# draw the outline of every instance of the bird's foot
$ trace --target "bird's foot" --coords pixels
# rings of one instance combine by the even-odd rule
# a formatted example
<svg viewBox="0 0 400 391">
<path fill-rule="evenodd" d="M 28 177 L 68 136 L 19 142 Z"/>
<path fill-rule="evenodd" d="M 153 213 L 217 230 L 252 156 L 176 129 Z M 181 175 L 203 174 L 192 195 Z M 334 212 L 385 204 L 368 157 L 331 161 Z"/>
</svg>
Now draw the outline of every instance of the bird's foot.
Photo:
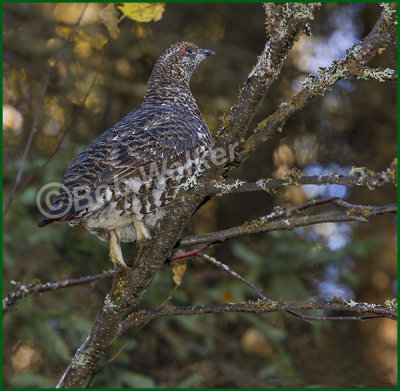
<svg viewBox="0 0 400 391">
<path fill-rule="evenodd" d="M 114 231 L 110 231 L 110 259 L 114 264 L 115 268 L 117 268 L 117 265 L 125 269 L 129 269 L 129 268 L 126 264 L 123 258 L 122 252 L 118 238 Z"/>
</svg>

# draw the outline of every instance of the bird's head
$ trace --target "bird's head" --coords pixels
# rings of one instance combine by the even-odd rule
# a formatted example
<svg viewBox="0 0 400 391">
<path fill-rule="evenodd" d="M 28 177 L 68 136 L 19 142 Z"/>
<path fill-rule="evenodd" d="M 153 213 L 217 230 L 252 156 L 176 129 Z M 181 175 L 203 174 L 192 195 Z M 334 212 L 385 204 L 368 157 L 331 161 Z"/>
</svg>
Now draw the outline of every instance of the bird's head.
<svg viewBox="0 0 400 391">
<path fill-rule="evenodd" d="M 169 46 L 167 50 L 158 58 L 154 66 L 149 82 L 153 84 L 188 85 L 193 72 L 202 61 L 211 54 L 216 54 L 212 51 L 207 49 L 202 49 L 190 42 L 179 42 Z"/>
</svg>

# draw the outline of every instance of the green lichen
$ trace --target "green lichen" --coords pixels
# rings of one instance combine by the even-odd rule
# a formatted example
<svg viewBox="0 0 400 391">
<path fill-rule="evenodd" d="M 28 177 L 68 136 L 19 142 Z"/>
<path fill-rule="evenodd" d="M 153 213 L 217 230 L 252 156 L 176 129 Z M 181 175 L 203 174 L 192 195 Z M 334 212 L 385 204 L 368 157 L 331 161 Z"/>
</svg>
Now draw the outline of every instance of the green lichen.
<svg viewBox="0 0 400 391">
<path fill-rule="evenodd" d="M 206 156 L 203 156 L 200 160 L 198 165 L 193 175 L 188 178 L 185 183 L 181 186 L 184 190 L 188 190 L 197 186 L 198 182 L 198 179 L 206 170 L 207 165 L 209 167 L 208 163 L 206 161 Z M 210 157 L 213 152 L 212 148 L 211 147 L 208 151 L 207 158 L 209 155 Z M 202 166 L 204 165 L 205 167 Z"/>
<path fill-rule="evenodd" d="M 326 90 L 338 81 L 342 79 L 347 77 L 347 71 L 348 69 L 346 65 L 344 65 L 344 59 L 340 62 L 334 61 L 333 65 L 327 69 L 323 67 L 320 67 L 317 74 L 312 74 L 307 77 L 302 83 L 303 88 L 307 90 L 314 95 L 321 95 L 323 96 Z"/>
<path fill-rule="evenodd" d="M 274 301 L 270 300 L 267 301 L 262 299 L 257 299 L 259 300 L 253 301 L 251 300 L 246 303 L 253 305 L 257 307 L 262 311 L 266 311 L 274 309 L 278 307 L 279 303 L 278 301 Z"/>
<path fill-rule="evenodd" d="M 91 350 L 87 348 L 80 348 L 72 359 L 70 364 L 72 368 L 81 368 L 86 366 L 90 363 L 91 359 Z"/>
<path fill-rule="evenodd" d="M 231 115 L 223 114 L 221 117 L 221 124 L 224 131 L 229 133 L 231 129 L 232 120 L 230 116 Z M 241 92 L 240 90 L 240 94 L 241 96 Z"/>
<path fill-rule="evenodd" d="M 390 3 L 380 3 L 379 5 L 383 8 L 382 13 L 385 20 L 388 21 L 396 14 L 396 9 L 394 9 L 390 7 Z"/>
<path fill-rule="evenodd" d="M 145 320 L 145 316 L 147 313 L 147 311 L 145 310 L 140 310 L 130 314 L 126 317 L 126 321 L 127 321 L 133 325 L 138 325 L 142 324 Z"/>
<path fill-rule="evenodd" d="M 291 18 L 296 19 L 308 19 L 313 20 L 313 14 L 312 9 L 309 4 L 305 3 L 286 3 L 283 9 L 283 13 L 284 15 L 287 19 Z M 314 5 L 320 5 L 320 3 L 318 3 Z"/>
<path fill-rule="evenodd" d="M 357 177 L 356 185 L 361 186 L 366 186 L 371 190 L 372 190 L 380 183 L 382 178 L 378 178 L 373 170 L 369 170 L 365 167 L 357 167 L 353 166 L 349 173 L 350 176 Z"/>
<path fill-rule="evenodd" d="M 103 308 L 103 312 L 110 312 L 117 315 L 119 307 L 117 303 L 113 301 L 111 295 L 107 294 L 105 298 Z"/>
<path fill-rule="evenodd" d="M 358 174 L 362 176 L 368 174 L 369 172 L 369 170 L 365 167 L 357 167 L 353 166 L 349 173 L 350 176 L 355 176 L 355 174 Z"/>
<path fill-rule="evenodd" d="M 266 192 L 271 193 L 275 192 L 277 191 L 273 188 L 269 188 L 268 186 L 271 180 L 272 179 L 267 179 L 263 180 L 261 179 L 257 181 L 256 182 L 256 186 L 259 187 Z"/>
<path fill-rule="evenodd" d="M 359 305 L 361 303 L 358 303 L 351 299 L 348 300 L 350 301 L 345 301 L 344 299 L 344 303 L 345 303 L 351 308 L 353 308 Z"/>
<path fill-rule="evenodd" d="M 282 176 L 282 180 L 286 181 L 285 185 L 298 185 L 301 178 L 306 176 L 307 175 L 300 170 L 296 168 L 294 168 L 292 169 Z"/>
<path fill-rule="evenodd" d="M 112 299 L 114 303 L 118 305 L 120 302 L 122 297 L 126 296 L 127 292 L 127 283 L 126 279 L 122 278 L 121 278 L 116 282 L 113 293 L 113 297 Z"/>
<path fill-rule="evenodd" d="M 234 183 L 230 184 L 219 182 L 215 183 L 214 187 L 219 190 L 222 194 L 226 194 L 231 192 L 233 190 L 231 189 L 236 189 L 246 183 L 246 182 L 236 179 Z"/>
<path fill-rule="evenodd" d="M 386 300 L 384 303 L 384 305 L 387 309 L 398 312 L 397 311 L 397 307 L 398 308 L 397 304 L 397 300 L 398 299 L 394 298 L 390 300 Z"/>
<path fill-rule="evenodd" d="M 358 208 L 356 207 L 347 209 L 346 211 L 346 215 L 353 218 L 358 221 L 364 222 L 368 221 L 368 219 L 370 216 L 373 209 L 370 205 L 366 207 Z"/>
<path fill-rule="evenodd" d="M 362 70 L 361 74 L 355 76 L 358 79 L 368 80 L 373 79 L 377 80 L 380 82 L 384 82 L 388 80 L 392 79 L 395 74 L 395 70 L 388 68 L 381 70 L 383 69 L 376 69 L 364 67 Z"/>
</svg>

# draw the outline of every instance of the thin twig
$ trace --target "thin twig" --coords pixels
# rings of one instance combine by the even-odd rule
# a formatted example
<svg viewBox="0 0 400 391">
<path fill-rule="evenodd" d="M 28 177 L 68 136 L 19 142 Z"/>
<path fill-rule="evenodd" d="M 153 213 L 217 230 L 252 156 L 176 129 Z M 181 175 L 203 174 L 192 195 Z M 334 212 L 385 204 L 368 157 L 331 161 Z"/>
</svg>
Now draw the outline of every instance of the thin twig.
<svg viewBox="0 0 400 391">
<path fill-rule="evenodd" d="M 199 248 L 191 251 L 179 254 L 176 254 L 167 258 L 167 262 L 169 262 L 188 258 L 197 256 L 204 252 L 207 249 L 213 244 L 211 243 L 206 243 L 206 244 Z"/>
<path fill-rule="evenodd" d="M 87 276 L 74 279 L 69 279 L 57 282 L 49 282 L 41 284 L 40 282 L 33 282 L 27 286 L 23 285 L 19 282 L 10 282 L 15 286 L 14 291 L 8 293 L 7 297 L 3 299 L 3 315 L 11 310 L 15 306 L 17 302 L 25 297 L 33 294 L 38 295 L 48 291 L 52 291 L 65 288 L 87 284 L 97 281 L 101 279 L 110 278 L 114 275 L 114 270 L 110 270 L 103 273 L 91 276 Z"/>
<path fill-rule="evenodd" d="M 86 3 L 83 8 L 81 13 L 77 21 L 70 31 L 63 46 L 60 50 L 55 59 L 54 63 L 47 74 L 42 90 L 32 123 L 31 130 L 24 150 L 19 169 L 17 174 L 16 179 L 10 194 L 3 211 L 3 215 L 6 214 L 14 198 L 19 194 L 20 190 L 18 187 L 20 183 L 26 160 L 32 144 L 35 135 L 38 129 L 37 129 L 39 117 L 47 90 L 49 82 L 63 54 L 69 43 L 71 37 L 76 28 L 79 26 L 88 5 L 88 3 Z"/>
<path fill-rule="evenodd" d="M 246 279 L 238 273 L 232 270 L 230 267 L 214 258 L 206 254 L 199 254 L 199 257 L 205 260 L 209 263 L 218 268 L 226 272 L 235 278 L 239 280 L 253 289 L 260 298 L 265 301 L 268 302 L 271 300 L 269 299 L 263 295 L 261 289 Z"/>
<path fill-rule="evenodd" d="M 216 259 L 205 254 L 199 254 L 199 258 L 200 257 L 210 263 L 214 266 L 226 272 L 235 278 L 239 280 L 247 285 L 252 288 L 260 299 L 266 302 L 271 302 L 271 300 L 264 296 L 260 288 L 246 279 L 238 273 L 234 271 L 228 266 L 217 260 Z M 348 317 L 350 316 L 342 316 L 338 317 L 330 316 L 312 316 L 299 313 L 291 310 L 287 310 L 288 313 L 295 316 L 300 318 L 305 321 L 311 323 L 310 321 L 316 321 L 339 320 L 364 320 L 376 318 L 384 316 L 382 315 L 356 316 Z"/>
</svg>

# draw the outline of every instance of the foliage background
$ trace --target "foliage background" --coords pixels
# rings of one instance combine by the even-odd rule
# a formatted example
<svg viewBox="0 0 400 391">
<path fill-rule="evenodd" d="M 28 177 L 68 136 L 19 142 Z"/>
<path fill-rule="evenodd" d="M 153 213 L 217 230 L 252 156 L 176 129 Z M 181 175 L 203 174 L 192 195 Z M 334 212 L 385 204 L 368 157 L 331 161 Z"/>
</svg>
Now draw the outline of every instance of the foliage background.
<svg viewBox="0 0 400 391">
<path fill-rule="evenodd" d="M 50 281 L 95 274 L 110 268 L 107 245 L 85 231 L 58 224 L 38 230 L 36 224 L 40 217 L 35 201 L 37 191 L 46 183 L 60 180 L 69 163 L 94 138 L 116 122 L 141 102 L 154 60 L 174 41 L 188 40 L 217 53 L 202 64 L 191 79 L 192 91 L 211 131 L 216 132 L 220 115 L 229 110 L 265 43 L 264 14 L 260 4 L 167 4 L 159 22 L 139 23 L 126 18 L 119 24 L 120 35 L 108 44 L 97 83 L 55 158 L 14 201 L 4 220 L 4 295 L 11 289 L 10 280 L 29 283 L 33 280 Z M 396 323 L 388 319 L 359 322 L 327 322 L 310 324 L 283 313 L 265 315 L 233 314 L 176 317 L 156 320 L 139 330 L 130 330 L 106 352 L 108 360 L 126 343 L 124 352 L 94 377 L 91 386 L 106 387 L 170 386 L 187 387 L 354 386 L 392 386 L 395 381 L 396 357 Z M 227 242 L 213 250 L 213 255 L 261 287 L 265 295 L 282 301 L 333 296 L 380 303 L 396 294 L 396 222 L 393 216 L 385 215 L 366 223 L 325 224 L 286 232 L 265 233 Z M 385 170 L 396 155 L 396 84 L 350 80 L 338 83 L 329 94 L 316 100 L 288 122 L 282 135 L 264 146 L 236 172 L 237 178 L 251 180 L 281 176 L 294 166 L 312 174 L 334 171 L 347 175 L 352 166 L 365 166 L 374 170 Z M 71 27 L 80 15 L 83 4 L 7 4 L 3 5 L 3 188 L 6 201 L 14 183 L 44 80 Z M 88 333 L 111 282 L 107 280 L 25 299 L 19 303 L 18 310 L 4 317 L 4 387 L 53 386 Z M 60 138 L 67 122 L 87 90 L 99 64 L 102 45 L 109 34 L 97 17 L 106 4 L 91 3 L 64 54 L 49 87 L 41 114 L 38 131 L 24 171 L 24 179 L 44 162 Z M 278 80 L 260 109 L 256 122 L 298 91 L 301 82 L 309 73 L 343 55 L 344 51 L 370 31 L 380 13 L 379 4 L 324 4 L 316 14 L 311 37 L 304 36 L 295 44 Z M 300 204 L 314 197 L 338 195 L 353 203 L 382 205 L 396 201 L 396 190 L 389 186 L 370 191 L 364 188 L 347 189 L 334 185 L 318 188 L 313 186 L 289 187 L 274 194 L 254 193 L 214 197 L 192 220 L 186 232 L 203 233 L 228 227 L 270 212 L 275 205 L 287 207 Z M 178 304 L 201 304 L 252 299 L 255 294 L 246 286 L 199 260 L 190 261 L 182 284 L 171 302 Z M 174 287 L 170 266 L 165 266 L 147 291 L 142 305 L 147 308 L 158 306 Z M 387 51 L 370 65 L 396 68 L 395 51 Z M 127 260 L 135 255 L 136 248 L 125 244 L 123 250 Z"/>
</svg>

